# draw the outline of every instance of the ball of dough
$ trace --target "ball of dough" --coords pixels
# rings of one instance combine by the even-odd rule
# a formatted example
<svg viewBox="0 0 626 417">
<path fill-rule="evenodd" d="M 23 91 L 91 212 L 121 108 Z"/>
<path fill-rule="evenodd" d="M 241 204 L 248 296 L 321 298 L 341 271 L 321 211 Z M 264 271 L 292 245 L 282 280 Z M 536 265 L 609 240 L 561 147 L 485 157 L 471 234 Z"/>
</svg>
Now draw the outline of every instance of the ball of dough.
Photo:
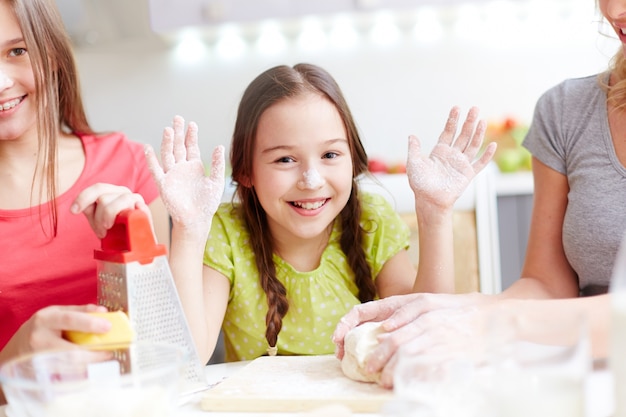
<svg viewBox="0 0 626 417">
<path fill-rule="evenodd" d="M 349 378 L 357 381 L 368 382 L 377 382 L 380 377 L 380 373 L 376 373 L 372 374 L 365 371 L 365 361 L 368 356 L 379 344 L 377 336 L 384 333 L 380 322 L 366 322 L 350 330 L 346 335 L 344 339 L 344 355 L 341 364 L 343 373 Z"/>
</svg>

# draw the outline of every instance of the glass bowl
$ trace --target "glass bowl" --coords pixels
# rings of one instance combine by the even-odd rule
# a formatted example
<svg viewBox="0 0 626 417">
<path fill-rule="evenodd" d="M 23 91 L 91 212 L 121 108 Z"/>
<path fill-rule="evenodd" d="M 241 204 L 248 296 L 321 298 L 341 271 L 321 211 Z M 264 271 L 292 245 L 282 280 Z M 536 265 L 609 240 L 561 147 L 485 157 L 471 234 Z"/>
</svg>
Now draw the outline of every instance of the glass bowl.
<svg viewBox="0 0 626 417">
<path fill-rule="evenodd" d="M 172 416 L 176 412 L 182 375 L 183 355 L 179 348 L 171 345 L 142 343 L 113 347 L 95 347 L 48 351 L 18 357 L 0 366 L 0 381 L 9 406 L 7 414 L 13 417 L 71 417 L 78 416 L 107 417 Z"/>
</svg>

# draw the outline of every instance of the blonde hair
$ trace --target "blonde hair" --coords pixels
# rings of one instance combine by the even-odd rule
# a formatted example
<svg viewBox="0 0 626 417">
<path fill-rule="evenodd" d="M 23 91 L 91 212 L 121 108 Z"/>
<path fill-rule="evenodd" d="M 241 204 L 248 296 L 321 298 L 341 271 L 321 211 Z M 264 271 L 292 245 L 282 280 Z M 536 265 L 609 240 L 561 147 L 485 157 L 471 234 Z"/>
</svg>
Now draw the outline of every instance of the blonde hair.
<svg viewBox="0 0 626 417">
<path fill-rule="evenodd" d="M 57 195 L 57 168 L 58 138 L 63 128 L 73 133 L 91 134 L 93 132 L 87 120 L 81 97 L 77 69 L 73 55 L 71 44 L 54 0 L 6 0 L 14 13 L 21 30 L 28 52 L 34 77 L 37 99 L 37 116 L 38 148 L 43 155 L 44 167 L 37 167 L 33 179 L 33 185 L 38 174 L 41 179 L 42 187 L 38 196 L 40 201 L 48 201 L 47 205 L 51 215 L 51 227 L 53 237 L 57 232 L 57 208 L 55 202 Z"/>
<path fill-rule="evenodd" d="M 601 82 L 603 87 L 607 93 L 607 101 L 611 108 L 616 111 L 620 111 L 626 108 L 626 57 L 624 56 L 624 52 L 621 47 L 617 54 L 611 60 L 608 71 L 612 76 L 612 84 L 609 84 L 610 77 L 604 76 Z"/>
</svg>

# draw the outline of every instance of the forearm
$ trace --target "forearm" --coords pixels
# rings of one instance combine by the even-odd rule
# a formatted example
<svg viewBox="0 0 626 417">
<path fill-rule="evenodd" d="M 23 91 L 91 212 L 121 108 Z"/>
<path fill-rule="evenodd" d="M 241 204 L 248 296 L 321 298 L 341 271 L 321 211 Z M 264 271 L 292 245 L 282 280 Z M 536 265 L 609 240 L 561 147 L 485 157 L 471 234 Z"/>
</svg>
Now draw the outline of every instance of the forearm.
<svg viewBox="0 0 626 417">
<path fill-rule="evenodd" d="M 413 290 L 415 292 L 450 293 L 455 293 L 455 279 L 452 212 L 439 211 L 435 209 L 431 211 L 423 210 L 417 211 L 419 247 L 419 261 L 417 275 Z"/>
<path fill-rule="evenodd" d="M 206 318 L 206 310 L 203 297 L 203 258 L 206 239 L 201 236 L 191 236 L 175 226 L 172 230 L 172 241 L 169 261 L 177 291 L 198 352 L 202 360 L 208 360 L 212 352 L 209 341 Z"/>
<path fill-rule="evenodd" d="M 578 296 L 577 286 L 573 284 L 569 285 L 563 282 L 557 288 L 548 286 L 540 279 L 528 277 L 522 277 L 516 281 L 508 288 L 496 297 L 504 299 L 549 299 L 570 298 L 574 298 Z"/>
<path fill-rule="evenodd" d="M 600 296 L 545 300 L 510 300 L 504 301 L 517 317 L 524 318 L 531 325 L 538 325 L 548 319 L 557 321 L 572 317 L 577 314 L 581 314 L 586 319 L 591 345 L 593 358 L 606 358 L 608 354 L 608 346 L 610 323 L 610 302 L 608 294 Z"/>
</svg>

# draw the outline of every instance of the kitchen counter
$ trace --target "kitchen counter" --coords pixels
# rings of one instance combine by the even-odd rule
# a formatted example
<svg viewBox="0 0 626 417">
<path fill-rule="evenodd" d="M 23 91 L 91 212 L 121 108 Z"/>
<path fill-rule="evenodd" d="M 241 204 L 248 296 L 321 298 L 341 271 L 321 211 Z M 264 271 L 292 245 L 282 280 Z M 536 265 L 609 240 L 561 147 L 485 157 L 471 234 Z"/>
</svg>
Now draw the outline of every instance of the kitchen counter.
<svg viewBox="0 0 626 417">
<path fill-rule="evenodd" d="M 588 376 L 586 391 L 586 410 L 585 417 L 608 417 L 612 414 L 613 403 L 611 377 L 605 365 L 600 365 Z M 284 417 L 299 416 L 323 416 L 312 411 L 308 412 L 264 413 L 224 412 L 206 412 L 201 409 L 200 403 L 203 393 L 197 393 L 190 397 L 187 403 L 182 406 L 177 414 L 177 417 L 261 417 L 280 416 Z M 213 386 L 228 378 L 248 364 L 248 362 L 235 362 L 210 365 L 206 367 L 207 382 Z M 367 416 L 371 417 L 382 416 L 382 414 L 348 414 L 342 412 L 336 416 L 341 417 L 347 415 L 363 417 Z M 0 417 L 12 417 L 10 413 L 6 414 L 6 406 L 0 406 Z M 321 403 L 319 407 L 325 407 Z M 323 417 L 331 417 L 327 414 Z"/>
</svg>

